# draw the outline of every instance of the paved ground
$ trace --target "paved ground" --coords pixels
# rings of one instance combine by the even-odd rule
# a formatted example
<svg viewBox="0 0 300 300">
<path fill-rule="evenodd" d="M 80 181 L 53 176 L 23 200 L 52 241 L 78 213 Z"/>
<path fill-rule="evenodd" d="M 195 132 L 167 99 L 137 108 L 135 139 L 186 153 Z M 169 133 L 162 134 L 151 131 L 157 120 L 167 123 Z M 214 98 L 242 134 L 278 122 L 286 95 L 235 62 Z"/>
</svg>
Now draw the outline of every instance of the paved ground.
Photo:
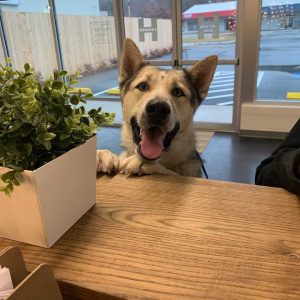
<svg viewBox="0 0 300 300">
<path fill-rule="evenodd" d="M 211 105 L 228 105 L 232 104 L 232 100 L 234 85 L 234 71 L 217 71 L 211 86 L 208 97 L 206 99 L 206 104 Z M 118 97 L 108 95 L 106 90 L 118 86 L 117 77 L 118 71 L 116 68 L 111 70 L 107 70 L 103 72 L 92 75 L 86 76 L 81 79 L 80 86 L 87 86 L 91 88 L 94 92 L 94 96 L 99 98 L 104 97 L 111 97 L 112 99 Z M 101 85 L 98 83 L 101 82 Z M 233 69 L 233 67 L 230 68 Z"/>
<path fill-rule="evenodd" d="M 285 100 L 287 91 L 300 91 L 300 30 L 283 30 L 285 31 L 267 32 L 263 32 L 261 38 L 259 64 L 259 70 L 257 84 L 257 98 L 262 99 L 266 99 Z M 207 105 L 216 105 L 225 106 L 233 104 L 234 82 L 234 67 L 229 65 L 220 65 L 218 67 L 207 98 L 204 103 Z M 219 43 L 214 42 L 200 43 L 185 43 L 183 46 L 183 58 L 191 60 L 201 59 L 212 54 L 217 54 L 220 59 L 231 59 L 235 57 L 235 41 L 226 41 Z M 86 86 L 91 88 L 96 98 L 109 97 L 106 90 L 118 86 L 118 72 L 117 67 L 94 74 L 86 75 L 81 79 L 80 86 Z M 171 53 L 158 58 L 158 60 L 171 60 Z M 108 106 L 113 106 L 113 103 Z"/>
</svg>

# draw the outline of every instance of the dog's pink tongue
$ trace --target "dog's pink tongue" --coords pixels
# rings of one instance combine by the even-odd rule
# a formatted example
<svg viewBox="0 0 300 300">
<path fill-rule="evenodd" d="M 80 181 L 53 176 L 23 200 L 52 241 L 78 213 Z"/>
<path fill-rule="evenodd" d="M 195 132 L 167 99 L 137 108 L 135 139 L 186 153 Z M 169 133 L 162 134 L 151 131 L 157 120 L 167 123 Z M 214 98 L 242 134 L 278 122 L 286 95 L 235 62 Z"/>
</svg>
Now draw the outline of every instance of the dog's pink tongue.
<svg viewBox="0 0 300 300">
<path fill-rule="evenodd" d="M 164 137 L 165 139 L 165 134 L 158 128 L 151 128 L 142 134 L 142 138 L 140 146 L 141 146 L 141 151 L 144 157 L 148 158 L 149 159 L 155 159 L 160 157 L 162 153 L 164 148 L 163 143 Z"/>
</svg>

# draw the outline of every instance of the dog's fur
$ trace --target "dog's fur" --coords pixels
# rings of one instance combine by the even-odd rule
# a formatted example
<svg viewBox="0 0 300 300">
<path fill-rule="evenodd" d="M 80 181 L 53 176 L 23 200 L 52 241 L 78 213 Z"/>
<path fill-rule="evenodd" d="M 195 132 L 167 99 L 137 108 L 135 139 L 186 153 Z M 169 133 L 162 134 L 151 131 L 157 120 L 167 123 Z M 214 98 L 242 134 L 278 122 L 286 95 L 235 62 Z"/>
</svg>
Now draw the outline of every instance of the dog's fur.
<svg viewBox="0 0 300 300">
<path fill-rule="evenodd" d="M 195 141 L 193 125 L 193 116 L 196 110 L 206 96 L 217 65 L 217 56 L 211 56 L 197 63 L 187 70 L 165 70 L 152 66 L 145 62 L 139 50 L 132 40 L 127 39 L 124 44 L 120 65 L 119 74 L 123 115 L 122 142 L 125 152 L 120 155 L 119 159 L 111 153 L 106 151 L 97 151 L 97 171 L 108 173 L 118 170 L 127 174 L 150 174 L 154 173 L 167 174 L 177 174 L 189 176 L 198 176 L 202 161 L 195 154 Z"/>
</svg>

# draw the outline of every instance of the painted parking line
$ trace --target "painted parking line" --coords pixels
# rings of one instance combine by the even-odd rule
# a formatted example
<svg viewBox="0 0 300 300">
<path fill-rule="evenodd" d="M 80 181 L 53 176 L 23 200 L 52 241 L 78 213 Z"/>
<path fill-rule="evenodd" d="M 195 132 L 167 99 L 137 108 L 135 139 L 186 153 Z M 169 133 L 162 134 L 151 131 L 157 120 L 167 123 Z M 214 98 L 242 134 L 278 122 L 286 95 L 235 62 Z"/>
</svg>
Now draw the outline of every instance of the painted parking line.
<svg viewBox="0 0 300 300">
<path fill-rule="evenodd" d="M 212 88 L 221 87 L 234 85 L 234 83 L 232 82 L 230 83 L 222 84 L 214 85 L 216 84 L 211 84 L 210 88 L 211 87 Z"/>
<path fill-rule="evenodd" d="M 119 87 L 117 85 L 116 87 L 110 88 L 100 92 L 93 94 L 95 96 L 101 95 L 107 93 L 110 89 L 114 89 Z"/>
<path fill-rule="evenodd" d="M 220 77 L 234 76 L 236 74 L 232 73 L 222 73 L 224 74 L 219 74 L 214 76 L 215 78 Z"/>
<path fill-rule="evenodd" d="M 258 73 L 257 82 L 257 88 L 258 88 L 262 80 L 264 73 L 263 71 L 259 71 Z"/>
<path fill-rule="evenodd" d="M 214 100 L 218 101 L 222 100 L 227 102 L 222 102 L 221 105 L 230 105 L 234 102 L 233 101 L 229 101 L 231 96 L 232 97 L 233 97 L 235 76 L 234 72 L 230 72 L 224 71 L 223 72 L 219 72 L 215 75 L 211 85 L 210 88 L 208 96 L 205 100 Z"/>
<path fill-rule="evenodd" d="M 214 96 L 210 96 L 206 98 L 206 100 L 215 99 L 229 97 L 231 97 L 235 94 L 224 94 L 222 95 Z"/>
<path fill-rule="evenodd" d="M 217 103 L 217 106 L 223 106 L 232 105 L 233 103 L 233 101 L 229 101 L 227 102 Z"/>
<path fill-rule="evenodd" d="M 213 80 L 213 83 L 220 83 L 227 82 L 231 82 L 235 79 L 233 78 L 229 79 L 217 79 Z"/>
<path fill-rule="evenodd" d="M 223 89 L 211 90 L 210 89 L 209 94 L 212 93 L 222 92 L 227 91 L 232 91 L 233 90 L 233 86 L 232 88 Z"/>
<path fill-rule="evenodd" d="M 234 74 L 228 74 L 228 75 L 214 76 L 214 79 L 221 79 L 234 78 Z"/>
<path fill-rule="evenodd" d="M 209 96 L 205 99 L 207 100 L 218 99 L 227 98 L 226 100 L 230 100 L 228 98 L 234 96 L 233 92 L 234 90 L 234 73 L 221 73 L 219 72 L 215 77 L 210 87 Z M 257 77 L 257 87 L 259 87 L 264 75 L 264 71 L 259 71 Z M 229 101 L 226 101 L 218 103 L 215 104 L 218 106 L 224 106 L 233 105 L 233 100 Z M 211 96 L 211 94 L 217 94 L 215 93 L 220 93 L 219 95 Z M 227 93 L 230 91 L 232 91 L 232 93 Z M 223 93 L 228 92 L 225 94 Z"/>
<path fill-rule="evenodd" d="M 217 71 L 216 73 L 215 71 L 215 76 L 226 75 L 230 75 L 234 74 L 234 71 Z"/>
<path fill-rule="evenodd" d="M 221 74 L 234 74 L 234 71 L 219 71 L 216 73 Z"/>
</svg>

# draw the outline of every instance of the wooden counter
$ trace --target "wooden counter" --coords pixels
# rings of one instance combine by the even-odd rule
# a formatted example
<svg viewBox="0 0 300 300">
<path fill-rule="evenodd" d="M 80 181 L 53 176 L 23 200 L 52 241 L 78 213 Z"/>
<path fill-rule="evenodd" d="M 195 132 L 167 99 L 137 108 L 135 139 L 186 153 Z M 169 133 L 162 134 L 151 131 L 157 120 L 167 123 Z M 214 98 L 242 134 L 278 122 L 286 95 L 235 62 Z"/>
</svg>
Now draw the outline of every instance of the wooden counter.
<svg viewBox="0 0 300 300">
<path fill-rule="evenodd" d="M 97 204 L 50 249 L 45 249 L 0 238 L 0 249 L 12 245 L 18 245 L 22 249 L 28 268 L 32 269 L 41 263 L 47 263 L 51 265 L 57 279 L 61 280 L 61 288 L 67 299 L 231 299 L 300 299 L 300 201 L 298 197 L 280 189 L 176 176 L 149 176 L 128 178 L 120 175 L 113 177 L 103 177 L 97 180 Z"/>
</svg>

